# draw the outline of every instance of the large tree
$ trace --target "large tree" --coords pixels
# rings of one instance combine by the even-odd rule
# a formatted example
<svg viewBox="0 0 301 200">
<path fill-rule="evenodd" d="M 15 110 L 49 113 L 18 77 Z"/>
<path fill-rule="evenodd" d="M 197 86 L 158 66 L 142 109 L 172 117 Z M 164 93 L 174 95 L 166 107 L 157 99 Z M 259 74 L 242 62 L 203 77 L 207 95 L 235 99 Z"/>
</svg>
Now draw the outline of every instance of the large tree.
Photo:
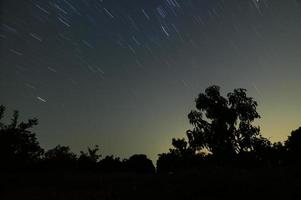
<svg viewBox="0 0 301 200">
<path fill-rule="evenodd" d="M 201 93 L 196 100 L 196 110 L 191 111 L 188 116 L 190 122 L 193 126 L 193 129 L 187 131 L 187 134 L 189 146 L 195 152 L 203 150 L 210 151 L 213 155 L 225 157 L 236 155 L 243 152 L 248 152 L 254 150 L 256 143 L 263 138 L 261 137 L 259 127 L 253 126 L 251 122 L 260 117 L 256 110 L 257 106 L 257 102 L 252 97 L 248 97 L 246 93 L 246 89 L 234 89 L 234 91 L 227 94 L 227 97 L 222 96 L 220 92 L 220 87 L 215 85 L 207 88 L 204 93 Z"/>
</svg>

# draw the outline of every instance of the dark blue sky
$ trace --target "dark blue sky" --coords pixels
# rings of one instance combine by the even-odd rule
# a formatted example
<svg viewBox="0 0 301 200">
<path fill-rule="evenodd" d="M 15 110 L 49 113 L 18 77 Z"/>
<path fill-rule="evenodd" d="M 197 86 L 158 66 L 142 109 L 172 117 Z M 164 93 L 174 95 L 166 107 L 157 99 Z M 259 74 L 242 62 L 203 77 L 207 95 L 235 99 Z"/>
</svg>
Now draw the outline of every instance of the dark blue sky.
<svg viewBox="0 0 301 200">
<path fill-rule="evenodd" d="M 151 1 L 145 0 L 33 0 L 27 1 L 3 0 L 1 6 L 0 49 L 0 103 L 6 105 L 9 111 L 19 109 L 24 118 L 33 117 L 39 118 L 40 124 L 35 130 L 41 145 L 47 149 L 58 144 L 69 145 L 75 152 L 84 149 L 89 145 L 99 144 L 104 155 L 111 154 L 126 157 L 135 153 L 144 153 L 155 159 L 157 154 L 168 150 L 172 137 L 185 137 L 185 132 L 189 127 L 187 115 L 194 105 L 194 98 L 208 86 L 214 84 L 220 85 L 224 93 L 238 87 L 244 87 L 259 103 L 259 109 L 262 119 L 257 122 L 262 128 L 262 134 L 274 141 L 283 140 L 289 132 L 301 124 L 300 66 L 301 56 L 300 45 L 301 25 L 301 8 L 300 1 L 294 0 L 281 1 L 275 0 L 155 0 Z"/>
</svg>

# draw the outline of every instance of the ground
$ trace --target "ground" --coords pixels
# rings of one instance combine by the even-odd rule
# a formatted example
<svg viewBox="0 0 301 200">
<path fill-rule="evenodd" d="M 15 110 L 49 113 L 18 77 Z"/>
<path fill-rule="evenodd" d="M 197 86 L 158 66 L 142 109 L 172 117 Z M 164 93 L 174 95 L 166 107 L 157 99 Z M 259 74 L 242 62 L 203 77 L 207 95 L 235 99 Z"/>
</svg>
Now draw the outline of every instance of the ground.
<svg viewBox="0 0 301 200">
<path fill-rule="evenodd" d="M 120 173 L 106 174 L 95 172 L 53 172 L 1 173 L 1 199 L 5 200 L 16 199 L 29 199 L 33 200 L 38 199 L 54 199 L 58 200 L 63 199 L 81 199 L 85 200 L 94 199 L 153 199 L 184 199 L 223 199 L 227 198 L 236 199 L 255 199 L 259 198 L 276 199 L 297 199 L 301 194 L 300 188 L 301 184 L 301 174 L 297 168 L 283 169 L 260 169 L 249 171 L 231 169 L 218 171 L 216 170 L 211 170 L 178 174 L 161 175 L 125 174 Z"/>
</svg>

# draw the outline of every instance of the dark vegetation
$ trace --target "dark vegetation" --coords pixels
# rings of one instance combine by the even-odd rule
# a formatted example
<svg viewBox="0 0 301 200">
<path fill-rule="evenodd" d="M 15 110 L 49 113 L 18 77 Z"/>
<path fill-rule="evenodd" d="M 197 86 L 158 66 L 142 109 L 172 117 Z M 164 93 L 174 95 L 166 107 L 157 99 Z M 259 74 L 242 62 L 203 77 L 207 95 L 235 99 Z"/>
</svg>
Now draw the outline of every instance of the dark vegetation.
<svg viewBox="0 0 301 200">
<path fill-rule="evenodd" d="M 65 198 L 82 199 L 123 199 L 127 198 L 138 199 L 152 199 L 157 198 L 180 199 L 221 198 L 239 196 L 243 195 L 245 199 L 256 197 L 279 197 L 290 198 L 295 195 L 299 195 L 298 188 L 301 184 L 301 175 L 300 171 L 301 161 L 301 127 L 291 132 L 286 141 L 273 143 L 261 135 L 259 127 L 253 125 L 254 121 L 260 117 L 256 110 L 257 102 L 246 94 L 246 89 L 236 89 L 223 97 L 218 86 L 210 86 L 196 98 L 196 110 L 192 110 L 187 116 L 193 129 L 186 131 L 186 138 L 172 139 L 172 148 L 166 153 L 159 154 L 156 168 L 146 155 L 135 155 L 123 160 L 117 157 L 111 156 L 102 157 L 99 152 L 99 146 L 89 147 L 78 155 L 72 152 L 69 147 L 59 145 L 46 151 L 39 145 L 35 133 L 29 130 L 38 123 L 38 119 L 30 119 L 26 122 L 19 122 L 19 112 L 15 111 L 11 120 L 8 124 L 2 123 L 6 107 L 0 106 L 0 128 L 1 190 L 2 197 L 9 199 L 19 199 L 25 196 L 35 199 L 61 199 Z M 14 189 L 21 192 L 13 193 Z M 46 197 L 42 194 L 50 194 Z"/>
</svg>

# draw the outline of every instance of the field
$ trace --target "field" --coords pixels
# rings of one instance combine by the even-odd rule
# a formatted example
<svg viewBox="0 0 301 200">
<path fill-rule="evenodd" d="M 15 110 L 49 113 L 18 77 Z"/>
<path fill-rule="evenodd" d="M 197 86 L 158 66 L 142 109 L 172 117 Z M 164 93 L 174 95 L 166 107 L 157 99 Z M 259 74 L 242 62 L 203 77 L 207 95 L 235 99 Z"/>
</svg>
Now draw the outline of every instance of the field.
<svg viewBox="0 0 301 200">
<path fill-rule="evenodd" d="M 231 169 L 225 170 L 204 170 L 201 172 L 194 172 L 171 175 L 161 175 L 155 174 L 151 175 L 139 174 L 103 174 L 95 172 L 50 172 L 2 173 L 1 178 L 1 199 L 5 200 L 14 199 L 80 199 L 86 200 L 91 199 L 196 199 L 221 199 L 230 198 L 253 199 L 257 198 L 280 199 L 299 199 L 301 192 L 301 174 L 297 168 L 291 169 L 277 169 L 244 171 Z"/>
</svg>

